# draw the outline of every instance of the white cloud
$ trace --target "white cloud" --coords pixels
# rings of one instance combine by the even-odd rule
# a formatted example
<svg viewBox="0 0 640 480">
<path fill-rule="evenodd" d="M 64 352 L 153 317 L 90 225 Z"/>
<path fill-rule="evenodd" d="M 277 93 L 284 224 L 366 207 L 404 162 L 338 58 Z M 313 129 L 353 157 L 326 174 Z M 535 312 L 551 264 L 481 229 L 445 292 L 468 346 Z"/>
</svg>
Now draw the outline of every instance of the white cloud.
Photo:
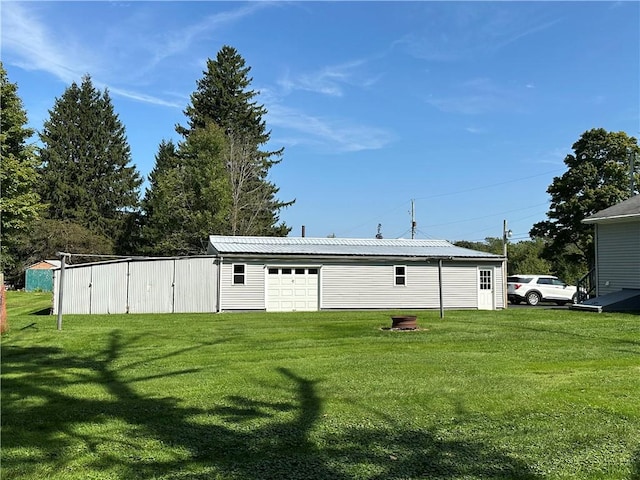
<svg viewBox="0 0 640 480">
<path fill-rule="evenodd" d="M 10 59 L 12 63 L 26 70 L 41 70 L 50 73 L 66 83 L 77 80 L 84 74 L 95 69 L 93 56 L 83 50 L 81 46 L 67 37 L 56 35 L 49 31 L 37 15 L 38 10 L 34 7 L 27 11 L 22 4 L 14 2 L 4 2 L 2 6 L 2 38 L 3 56 Z"/>
<path fill-rule="evenodd" d="M 372 76 L 362 72 L 360 68 L 367 64 L 368 59 L 358 59 L 346 63 L 335 65 L 327 66 L 311 73 L 305 73 L 293 76 L 288 72 L 278 81 L 278 85 L 282 88 L 284 94 L 297 90 L 307 91 L 329 96 L 341 97 L 344 93 L 344 86 L 353 86 L 363 88 L 369 87 L 377 82 L 380 76 Z"/>
<path fill-rule="evenodd" d="M 269 125 L 277 126 L 286 130 L 282 137 L 286 136 L 291 144 L 317 145 L 334 152 L 348 152 L 381 149 L 393 140 L 393 135 L 388 131 L 380 128 L 363 125 L 355 125 L 348 122 L 311 116 L 294 109 L 275 104 L 268 107 L 267 121 Z"/>
<path fill-rule="evenodd" d="M 521 93 L 515 89 L 498 85 L 488 78 L 476 78 L 451 86 L 451 93 L 435 95 L 430 93 L 425 102 L 444 112 L 471 115 L 475 115 L 498 111 L 517 111 L 523 109 L 523 98 Z"/>
<path fill-rule="evenodd" d="M 242 19 L 264 8 L 275 4 L 271 2 L 252 2 L 231 10 L 209 16 L 189 27 L 182 28 L 174 34 L 163 36 L 154 32 L 147 34 L 140 30 L 145 12 L 130 13 L 118 24 L 109 25 L 108 31 L 104 36 L 102 45 L 90 49 L 82 43 L 80 30 L 58 28 L 55 32 L 46 25 L 50 19 L 46 15 L 53 2 L 23 4 L 15 2 L 2 2 L 2 38 L 3 60 L 26 70 L 47 72 L 67 84 L 80 80 L 83 75 L 90 74 L 95 85 L 101 87 L 108 87 L 110 92 L 119 96 L 150 104 L 182 108 L 184 105 L 123 85 L 137 83 L 137 79 L 146 78 L 162 60 L 170 56 L 190 51 L 191 45 L 203 36 Z"/>
<path fill-rule="evenodd" d="M 545 30 L 558 23 L 558 19 L 549 19 L 548 9 L 539 8 L 536 4 L 521 3 L 518 9 L 502 5 L 498 2 L 478 2 L 450 3 L 424 2 L 423 21 L 421 30 L 408 33 L 397 41 L 396 45 L 402 46 L 409 55 L 426 61 L 451 62 L 491 54 L 523 38 Z"/>
</svg>

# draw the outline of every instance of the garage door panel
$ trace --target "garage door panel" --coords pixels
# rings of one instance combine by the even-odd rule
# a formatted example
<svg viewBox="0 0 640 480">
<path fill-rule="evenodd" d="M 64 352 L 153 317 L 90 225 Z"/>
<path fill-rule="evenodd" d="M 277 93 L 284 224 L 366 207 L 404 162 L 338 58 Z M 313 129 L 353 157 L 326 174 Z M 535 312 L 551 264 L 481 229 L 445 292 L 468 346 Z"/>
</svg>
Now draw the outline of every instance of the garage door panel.
<svg viewBox="0 0 640 480">
<path fill-rule="evenodd" d="M 313 311 L 318 310 L 318 268 L 308 268 L 270 267 L 267 271 L 267 303 L 269 311 Z"/>
</svg>

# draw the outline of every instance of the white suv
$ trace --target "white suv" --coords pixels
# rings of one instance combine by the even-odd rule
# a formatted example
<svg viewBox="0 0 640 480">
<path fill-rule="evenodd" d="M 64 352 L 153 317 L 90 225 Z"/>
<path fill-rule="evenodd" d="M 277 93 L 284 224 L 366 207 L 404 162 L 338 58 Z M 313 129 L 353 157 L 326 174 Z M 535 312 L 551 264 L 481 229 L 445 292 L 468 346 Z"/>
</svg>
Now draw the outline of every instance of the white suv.
<svg viewBox="0 0 640 480">
<path fill-rule="evenodd" d="M 567 284 L 556 277 L 548 275 L 515 275 L 507 277 L 507 290 L 508 300 L 513 304 L 518 304 L 525 300 L 530 305 L 534 306 L 538 304 L 542 301 L 551 301 L 560 305 L 577 302 L 577 288 Z"/>
</svg>

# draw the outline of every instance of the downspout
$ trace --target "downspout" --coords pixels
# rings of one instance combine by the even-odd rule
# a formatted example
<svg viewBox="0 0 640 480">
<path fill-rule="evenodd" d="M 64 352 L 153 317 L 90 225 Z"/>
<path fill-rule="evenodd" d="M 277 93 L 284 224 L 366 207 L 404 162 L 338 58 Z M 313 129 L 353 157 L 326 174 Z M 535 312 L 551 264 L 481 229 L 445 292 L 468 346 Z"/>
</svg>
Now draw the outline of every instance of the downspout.
<svg viewBox="0 0 640 480">
<path fill-rule="evenodd" d="M 216 313 L 220 313 L 221 311 L 221 291 L 222 293 L 221 284 L 222 275 L 221 271 L 222 271 L 223 258 L 221 255 L 218 259 L 217 286 L 216 284 L 217 292 L 217 298 Z"/>
<path fill-rule="evenodd" d="M 438 269 L 439 289 L 439 293 L 440 315 L 440 319 L 444 318 L 443 294 L 443 285 L 442 274 L 443 260 L 439 258 L 438 263 Z"/>
</svg>

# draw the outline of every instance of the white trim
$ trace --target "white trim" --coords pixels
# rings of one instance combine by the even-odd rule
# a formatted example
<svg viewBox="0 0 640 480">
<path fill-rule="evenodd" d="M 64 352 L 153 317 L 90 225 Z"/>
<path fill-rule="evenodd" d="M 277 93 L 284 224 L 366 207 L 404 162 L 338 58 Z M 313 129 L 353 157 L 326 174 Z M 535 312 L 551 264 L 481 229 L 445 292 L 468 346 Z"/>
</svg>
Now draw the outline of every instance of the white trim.
<svg viewBox="0 0 640 480">
<path fill-rule="evenodd" d="M 393 264 L 393 287 L 407 288 L 408 272 L 407 265 L 397 264 Z M 399 275 L 397 272 L 397 268 L 401 268 L 405 271 L 403 275 Z M 404 283 L 397 283 L 398 278 L 404 278 Z"/>
<path fill-rule="evenodd" d="M 231 263 L 231 286 L 243 286 L 247 284 L 247 263 Z M 236 275 L 242 275 L 243 282 L 239 283 L 237 282 L 235 280 Z M 235 266 L 242 266 L 242 273 L 235 273 Z"/>
</svg>

